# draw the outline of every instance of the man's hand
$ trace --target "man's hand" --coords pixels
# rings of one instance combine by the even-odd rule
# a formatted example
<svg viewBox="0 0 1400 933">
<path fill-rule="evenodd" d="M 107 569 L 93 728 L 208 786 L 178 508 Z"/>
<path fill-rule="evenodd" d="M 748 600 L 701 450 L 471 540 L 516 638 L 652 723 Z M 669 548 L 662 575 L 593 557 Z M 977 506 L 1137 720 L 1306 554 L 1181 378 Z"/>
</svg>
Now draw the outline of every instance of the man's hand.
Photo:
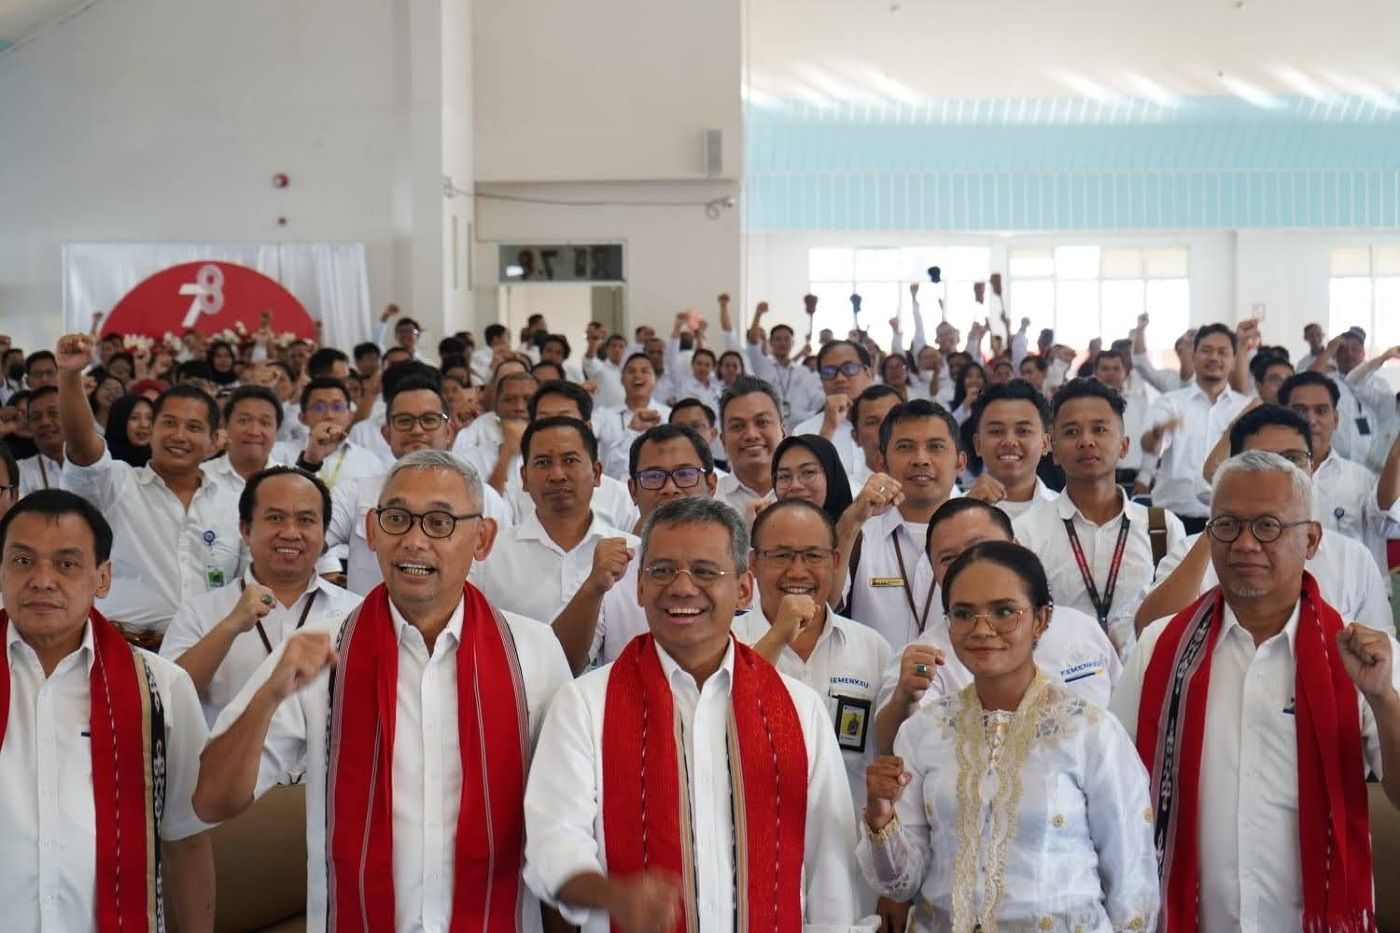
<svg viewBox="0 0 1400 933">
<path fill-rule="evenodd" d="M 347 434 L 339 424 L 329 421 L 318 423 L 310 432 L 305 450 L 303 455 L 306 460 L 313 463 L 322 463 L 339 448 L 340 444 L 347 438 Z"/>
<path fill-rule="evenodd" d="M 903 933 L 908 927 L 908 918 L 913 906 L 911 902 L 900 902 L 884 897 L 878 897 L 876 912 L 881 921 L 881 933 Z"/>
<path fill-rule="evenodd" d="M 1256 349 L 1261 344 L 1261 336 L 1259 322 L 1253 318 L 1239 323 L 1237 330 L 1237 339 L 1242 353 Z"/>
<path fill-rule="evenodd" d="M 982 305 L 985 301 L 986 283 L 983 281 L 973 282 L 975 302 Z"/>
<path fill-rule="evenodd" d="M 57 366 L 61 372 L 82 373 L 92 362 L 93 340 L 88 334 L 69 334 L 59 338 L 55 352 Z"/>
<path fill-rule="evenodd" d="M 812 294 L 806 294 L 803 299 L 804 303 L 805 313 L 810 316 L 815 315 L 818 302 L 818 297 Z"/>
<path fill-rule="evenodd" d="M 722 307 L 727 307 L 729 304 L 731 299 L 729 293 L 721 293 L 717 298 L 717 303 Z"/>
<path fill-rule="evenodd" d="M 276 603 L 275 596 L 269 588 L 253 582 L 245 586 L 238 602 L 227 617 L 234 629 L 240 634 L 252 630 L 259 621 L 270 613 Z"/>
<path fill-rule="evenodd" d="M 901 504 L 905 499 L 900 483 L 884 473 L 874 473 L 868 480 L 850 507 L 858 523 L 862 524 L 871 518 L 885 513 Z"/>
<path fill-rule="evenodd" d="M 628 426 L 631 431 L 644 432 L 661 424 L 661 417 L 658 411 L 648 408 L 635 412 Z"/>
<path fill-rule="evenodd" d="M 520 452 L 524 433 L 530 422 L 523 419 L 501 419 L 500 426 L 502 434 L 501 453 L 507 457 L 511 457 Z"/>
<path fill-rule="evenodd" d="M 338 657 L 332 645 L 329 633 L 321 631 L 302 631 L 293 635 L 286 641 L 284 652 L 268 680 L 262 689 L 269 692 L 271 699 L 279 704 L 293 695 L 312 681 L 324 670 L 337 663 Z"/>
<path fill-rule="evenodd" d="M 399 313 L 399 309 L 397 305 L 393 303 L 389 303 L 382 313 L 380 319 L 381 323 L 386 322 Z"/>
<path fill-rule="evenodd" d="M 878 831 L 884 828 L 894 816 L 895 805 L 902 795 L 904 789 L 913 776 L 905 770 L 902 758 L 895 756 L 877 756 L 868 767 L 866 776 L 867 790 L 867 803 L 865 809 L 865 822 L 871 830 Z"/>
<path fill-rule="evenodd" d="M 1006 498 L 1006 490 L 1003 484 L 987 473 L 983 473 L 974 483 L 972 487 L 967 491 L 966 496 L 994 505 Z"/>
<path fill-rule="evenodd" d="M 1090 340 L 1088 353 L 1091 357 L 1096 356 L 1101 351 L 1102 345 L 1102 340 L 1100 337 L 1096 337 Z"/>
<path fill-rule="evenodd" d="M 1342 661 L 1347 673 L 1368 702 L 1386 699 L 1396 699 L 1392 681 L 1392 668 L 1393 662 L 1390 637 L 1384 632 L 1353 622 L 1338 633 L 1337 640 Z"/>
<path fill-rule="evenodd" d="M 581 388 L 585 390 L 589 395 L 596 396 L 599 390 L 599 385 L 594 381 L 588 380 L 579 384 Z"/>
<path fill-rule="evenodd" d="M 901 656 L 899 678 L 891 701 L 898 707 L 907 709 L 920 701 L 932 683 L 936 667 L 946 664 L 944 651 L 930 645 L 915 643 L 906 646 Z"/>
<path fill-rule="evenodd" d="M 830 438 L 835 435 L 841 424 L 847 420 L 852 404 L 848 396 L 842 393 L 827 395 L 821 432 L 822 436 Z"/>
<path fill-rule="evenodd" d="M 899 318 L 897 314 L 895 317 L 890 318 L 888 322 L 892 331 L 898 334 L 899 330 Z"/>
<path fill-rule="evenodd" d="M 607 910 L 612 922 L 626 933 L 671 933 L 679 918 L 680 882 L 674 875 L 653 871 L 646 871 L 639 874 L 621 878 L 609 879 L 610 894 Z"/>
<path fill-rule="evenodd" d="M 909 287 L 910 294 L 912 298 L 917 299 L 919 288 L 919 282 L 912 282 Z"/>
<path fill-rule="evenodd" d="M 594 553 L 591 572 L 587 582 L 600 595 L 605 594 L 622 578 L 635 554 L 623 537 L 609 537 L 599 541 Z"/>
<path fill-rule="evenodd" d="M 756 307 L 754 319 L 755 323 L 765 314 L 769 311 L 769 303 L 766 301 L 759 301 Z"/>
<path fill-rule="evenodd" d="M 817 618 L 819 611 L 816 601 L 809 595 L 788 594 L 781 600 L 772 627 L 779 631 L 785 642 L 790 644 L 804 632 L 808 626 Z"/>
</svg>

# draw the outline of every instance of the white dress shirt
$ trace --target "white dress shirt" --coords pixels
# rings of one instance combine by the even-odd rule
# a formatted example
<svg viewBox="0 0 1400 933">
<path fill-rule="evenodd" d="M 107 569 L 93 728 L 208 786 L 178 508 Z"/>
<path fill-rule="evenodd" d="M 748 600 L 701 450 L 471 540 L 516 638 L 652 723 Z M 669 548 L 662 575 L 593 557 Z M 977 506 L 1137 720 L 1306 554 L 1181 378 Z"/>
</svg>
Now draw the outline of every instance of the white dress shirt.
<svg viewBox="0 0 1400 933">
<path fill-rule="evenodd" d="M 1200 518 L 1208 516 L 1210 488 L 1201 472 L 1210 451 L 1251 399 L 1226 386 L 1213 402 L 1196 381 L 1189 385 L 1165 394 L 1152 404 L 1148 418 L 1148 425 L 1160 425 L 1174 417 L 1179 423 L 1170 431 L 1165 433 L 1158 451 L 1159 463 L 1153 495 L 1153 505 L 1167 508 L 1181 516 Z"/>
<path fill-rule="evenodd" d="M 334 489 L 337 483 L 347 481 L 359 476 L 384 474 L 384 464 L 378 455 L 347 439 L 338 449 L 327 457 L 316 475 L 330 489 Z M 280 442 L 273 448 L 273 460 L 294 466 L 305 450 L 305 441 L 299 444 Z"/>
<path fill-rule="evenodd" d="M 61 661 L 47 679 L 36 655 L 12 624 L 7 628 L 5 648 L 10 668 L 10 710 L 0 757 L 0 887 L 7 930 L 82 931 L 95 929 L 96 839 L 90 730 L 91 701 L 90 690 L 94 645 L 90 626 L 85 626 L 81 647 Z M 165 788 L 163 817 L 156 830 L 161 840 L 180 840 L 208 829 L 195 815 L 191 803 L 207 729 L 192 683 L 183 669 L 144 651 L 164 712 Z"/>
<path fill-rule="evenodd" d="M 600 461 L 606 474 L 624 482 L 628 477 L 628 467 L 631 445 L 642 433 L 629 427 L 638 410 L 620 406 L 616 408 L 598 408 L 594 410 L 592 422 L 598 444 Z M 661 423 L 667 423 L 672 409 L 660 401 L 661 395 L 658 390 L 644 409 L 659 413 Z"/>
<path fill-rule="evenodd" d="M 463 624 L 463 608 L 460 602 L 430 654 L 420 633 L 389 602 L 398 646 L 398 670 L 393 769 L 393 875 L 397 933 L 447 930 L 451 920 L 455 834 L 460 808 L 462 781 L 458 736 L 457 659 Z M 308 930 L 325 930 L 327 889 L 326 814 L 330 672 L 326 670 L 280 706 L 272 719 L 262 753 L 254 796 L 258 797 L 305 766 L 307 810 Z M 519 658 L 532 747 L 552 697 L 571 677 L 557 638 L 547 626 L 503 612 Z M 253 695 L 271 675 L 285 647 L 279 644 L 217 720 L 213 735 L 226 731 L 247 707 Z M 520 902 L 521 930 L 540 930 L 539 906 L 527 890 Z M 336 640 L 344 620 L 324 620 L 318 624 Z"/>
<path fill-rule="evenodd" d="M 713 498 L 724 503 L 732 508 L 742 517 L 747 518 L 747 507 L 753 500 L 761 499 L 769 503 L 777 502 L 776 490 L 771 487 L 767 494 L 761 494 L 745 485 L 733 472 L 720 477 L 717 481 L 715 494 Z"/>
<path fill-rule="evenodd" d="M 603 812 L 603 731 L 611 664 L 565 685 L 557 696 L 541 734 L 526 793 L 527 842 L 525 880 L 538 896 L 551 902 L 566 881 L 584 872 L 607 873 Z M 680 718 L 690 797 L 698 922 L 707 933 L 729 933 L 736 907 L 731 785 L 726 738 L 735 653 L 732 640 L 719 670 L 700 686 L 658 646 L 657 651 Z M 840 754 L 823 701 L 810 688 L 784 676 L 800 721 L 808 760 L 807 809 L 803 871 L 804 917 L 808 923 L 828 923 L 843 931 L 856 919 L 852 854 L 855 837 L 852 804 Z M 582 933 L 608 933 L 610 920 L 600 912 L 563 906 L 564 919 L 581 927 Z"/>
<path fill-rule="evenodd" d="M 1153 929 L 1160 898 L 1147 772 L 1123 728 L 1107 712 L 1051 682 L 1049 703 L 1039 711 L 1036 730 L 1020 772 L 1022 784 L 1014 824 L 1004 850 L 1003 895 L 997 917 L 1003 930 L 1080 930 L 1090 933 Z M 878 847 L 864 831 L 856 854 L 868 880 L 899 901 L 919 895 L 913 927 L 917 932 L 950 930 L 961 812 L 958 720 L 963 696 L 957 693 L 940 698 L 902 726 L 894 746 L 912 777 L 895 807 L 900 826 Z M 996 773 L 989 765 L 981 776 L 981 816 L 978 821 L 979 881 L 972 895 L 973 911 L 980 910 L 985 890 L 981 878 L 996 849 L 996 809 L 992 804 L 999 785 Z"/>
<path fill-rule="evenodd" d="M 283 406 L 284 417 L 276 436 L 276 441 L 304 446 L 309 434 L 309 428 L 299 420 L 301 410 L 299 402 L 285 402 Z"/>
<path fill-rule="evenodd" d="M 1324 531 L 1317 552 L 1306 564 L 1306 569 L 1316 577 L 1322 597 L 1347 621 L 1354 621 L 1394 634 L 1394 621 L 1388 595 L 1388 582 L 1369 558 L 1370 554 L 1361 543 L 1337 533 Z M 1154 584 L 1143 593 L 1143 598 L 1164 581 L 1180 564 L 1199 538 L 1199 534 L 1183 538 L 1171 548 L 1158 566 Z M 1218 585 L 1219 580 L 1213 563 L 1208 560 L 1198 595 Z"/>
<path fill-rule="evenodd" d="M 629 531 L 635 527 L 640 517 L 640 513 L 625 483 L 603 473 L 599 485 L 592 490 L 591 508 L 603 523 L 614 528 Z M 514 487 L 508 483 L 506 500 L 511 512 L 513 525 L 522 523 L 535 514 L 537 506 L 532 498 L 516 480 Z"/>
<path fill-rule="evenodd" d="M 305 626 L 338 624 L 360 603 L 361 598 L 313 574 L 301 596 L 289 607 L 277 602 L 261 621 L 262 629 L 274 648 L 297 630 L 305 610 Z M 232 610 L 242 597 L 244 586 L 258 583 L 250 567 L 238 582 L 197 596 L 180 607 L 171 622 L 160 648 L 160 656 L 174 662 L 212 631 Z M 222 710 L 238 693 L 268 655 L 269 651 L 255 628 L 235 636 L 223 660 L 217 668 L 201 701 L 208 724 L 212 726 Z"/>
<path fill-rule="evenodd" d="M 238 525 L 238 493 L 227 484 L 204 479 L 194 494 L 187 509 L 150 466 L 138 468 L 112 458 L 105 446 L 100 459 L 86 468 L 69 462 L 63 473 L 63 488 L 87 498 L 103 512 L 113 529 L 112 584 L 108 597 L 97 600 L 97 609 L 107 617 L 136 629 L 164 630 L 179 607 L 197 595 L 234 581 L 240 569 L 243 547 Z"/>
<path fill-rule="evenodd" d="M 1325 528 L 1360 542 L 1372 556 L 1379 569 L 1388 571 L 1385 542 L 1390 523 L 1385 512 L 1380 510 L 1377 497 L 1378 478 L 1358 462 L 1342 458 L 1334 448 L 1315 469 L 1313 477 L 1314 497 L 1314 516 Z"/>
<path fill-rule="evenodd" d="M 869 626 L 881 634 L 897 654 L 937 620 L 941 613 L 934 590 L 934 573 L 925 551 L 925 539 L 912 533 L 897 508 L 867 520 L 862 528 L 859 561 L 850 571 L 846 612 L 849 617 Z M 910 609 L 911 598 L 916 611 Z M 903 557 L 903 572 L 899 559 Z"/>
<path fill-rule="evenodd" d="M 597 392 L 594 398 L 596 407 L 618 407 L 624 405 L 625 393 L 621 380 L 621 366 L 616 365 L 605 359 L 601 360 L 594 357 L 586 357 L 583 363 L 583 373 L 586 379 L 595 383 Z"/>
<path fill-rule="evenodd" d="M 1337 406 L 1339 417 L 1339 425 L 1331 443 L 1341 456 L 1357 462 L 1363 462 L 1368 458 L 1379 426 L 1377 413 L 1364 399 L 1369 398 L 1373 399 L 1379 394 L 1388 394 L 1393 399 L 1393 394 L 1384 380 L 1374 374 L 1356 383 L 1351 382 L 1334 368 L 1327 374 L 1339 388 L 1339 401 Z"/>
<path fill-rule="evenodd" d="M 1071 519 L 1096 586 L 1101 596 L 1108 580 L 1122 520 L 1130 523 L 1107 625 L 1107 635 L 1123 657 L 1136 637 L 1132 614 L 1140 602 L 1141 594 L 1153 579 L 1154 567 L 1147 508 L 1128 499 L 1119 489 L 1122 511 L 1113 519 L 1099 527 L 1083 516 L 1068 494 L 1034 507 L 1013 522 L 1017 541 L 1040 556 L 1056 606 L 1072 607 L 1097 619 L 1097 614 L 1069 542 L 1064 520 Z M 1166 513 L 1168 551 L 1185 537 L 1184 527 L 1175 515 Z"/>
<path fill-rule="evenodd" d="M 246 486 L 246 480 L 232 465 L 227 453 L 201 463 L 201 469 L 205 476 L 216 482 L 223 483 L 240 494 Z M 293 464 L 295 460 L 288 462 L 278 456 L 278 445 L 275 445 L 262 469 L 278 466 L 288 466 Z"/>
<path fill-rule="evenodd" d="M 384 414 L 379 414 L 353 425 L 349 433 L 349 438 L 351 442 L 377 456 L 386 467 L 392 465 L 396 460 L 388 443 L 383 436 L 382 430 L 387 422 Z"/>
<path fill-rule="evenodd" d="M 825 404 L 825 394 L 817 374 L 798 363 L 780 364 L 763 352 L 762 344 L 748 344 L 747 349 L 748 369 L 755 376 L 769 383 L 778 395 L 784 424 L 790 429 L 790 433 L 798 433 L 792 428 L 822 410 Z"/>
<path fill-rule="evenodd" d="M 1122 664 L 1112 644 L 1094 617 L 1067 606 L 1055 606 L 1049 624 L 1034 650 L 1035 663 L 1050 676 L 1063 684 L 1069 693 L 1080 696 L 1099 707 L 1107 707 L 1115 684 L 1122 671 Z M 924 709 L 941 696 L 954 694 L 975 680 L 954 652 L 946 619 L 940 615 L 913 643 L 938 648 L 944 653 L 944 664 L 934 667 L 931 685 L 918 702 L 919 709 Z M 883 671 L 876 705 L 877 711 L 887 704 L 898 686 L 902 653 L 894 655 Z"/>
<path fill-rule="evenodd" d="M 1033 494 L 1031 498 L 1023 502 L 1018 502 L 1007 499 L 1000 500 L 995 505 L 1013 520 L 1028 511 L 1037 504 L 1044 501 L 1053 501 L 1059 497 L 1059 493 L 1049 488 L 1037 476 Z"/>
<path fill-rule="evenodd" d="M 1227 601 L 1211 663 L 1199 781 L 1210 792 L 1200 794 L 1198 847 L 1200 866 L 1199 915 L 1202 933 L 1244 930 L 1277 933 L 1301 933 L 1302 890 L 1299 842 L 1297 740 L 1294 709 L 1296 678 L 1295 640 L 1299 617 L 1297 605 L 1283 631 L 1256 647 L 1253 636 L 1239 625 Z M 1146 628 L 1116 687 L 1111 707 L 1130 735 L 1136 736 L 1143 678 L 1157 642 L 1170 619 L 1161 619 Z M 1355 762 L 1381 776 L 1381 757 L 1377 726 L 1369 705 L 1358 692 L 1364 760 Z M 1400 690 L 1400 666 L 1392 666 L 1393 685 Z M 1392 657 L 1400 657 L 1400 646 L 1391 638 Z"/>
<path fill-rule="evenodd" d="M 829 440 L 836 450 L 851 486 L 853 493 L 858 493 L 857 478 L 865 469 L 865 452 L 858 443 L 853 426 L 847 417 L 840 423 Z M 790 433 L 794 435 L 820 435 L 824 422 L 825 416 L 824 412 L 818 412 L 795 426 Z"/>
<path fill-rule="evenodd" d="M 40 452 L 35 455 L 19 460 L 18 498 L 22 498 L 36 490 L 61 488 L 61 479 L 64 462 L 49 458 Z"/>
<path fill-rule="evenodd" d="M 573 597 L 592 571 L 594 552 L 603 538 L 622 537 L 631 548 L 637 548 L 640 540 L 629 533 L 611 527 L 594 514 L 582 541 L 566 552 L 552 539 L 541 523 L 537 514 L 532 513 L 527 519 L 499 534 L 488 557 L 473 564 L 469 577 L 494 605 L 545 623 L 551 623 Z"/>
</svg>

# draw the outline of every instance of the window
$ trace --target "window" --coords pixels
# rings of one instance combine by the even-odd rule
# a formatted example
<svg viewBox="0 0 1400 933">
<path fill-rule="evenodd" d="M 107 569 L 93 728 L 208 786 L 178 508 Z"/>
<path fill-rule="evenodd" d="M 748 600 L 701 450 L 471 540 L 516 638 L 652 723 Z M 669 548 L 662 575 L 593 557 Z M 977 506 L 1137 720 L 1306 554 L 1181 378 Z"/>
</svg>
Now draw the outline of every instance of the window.
<svg viewBox="0 0 1400 933">
<path fill-rule="evenodd" d="M 975 302 L 973 283 L 987 280 L 991 270 L 991 248 L 972 246 L 951 246 L 947 247 L 823 248 L 809 250 L 809 277 L 811 292 L 820 299 L 812 325 L 813 340 L 824 329 L 830 328 L 839 339 L 856 325 L 850 298 L 854 293 L 862 296 L 859 323 L 881 346 L 889 347 L 892 334 L 889 320 L 899 315 L 906 350 L 910 347 L 914 333 L 909 284 L 920 283 L 919 299 L 928 342 L 932 344 L 936 325 L 945 319 L 957 326 L 965 337 L 973 320 L 1001 314 L 989 292 L 987 299 L 996 311 Z M 934 266 L 940 267 L 942 281 L 936 286 L 930 281 L 927 269 Z"/>
<path fill-rule="evenodd" d="M 1029 338 L 1033 343 L 1042 328 L 1054 328 L 1056 341 L 1084 352 L 1095 337 L 1101 337 L 1105 347 L 1115 339 L 1126 338 L 1143 312 L 1149 313 L 1149 354 L 1157 365 L 1175 367 L 1173 342 L 1189 325 L 1188 251 L 1185 247 L 1113 248 L 1085 245 L 1067 245 L 1054 247 L 1011 249 L 1008 258 L 1010 298 L 1008 310 L 1016 324 L 1025 317 L 1030 320 Z"/>
<path fill-rule="evenodd" d="M 1336 247 L 1330 252 L 1328 335 L 1334 336 L 1353 326 L 1359 326 L 1367 331 L 1369 347 L 1387 347 L 1400 344 L 1400 245 Z"/>
</svg>

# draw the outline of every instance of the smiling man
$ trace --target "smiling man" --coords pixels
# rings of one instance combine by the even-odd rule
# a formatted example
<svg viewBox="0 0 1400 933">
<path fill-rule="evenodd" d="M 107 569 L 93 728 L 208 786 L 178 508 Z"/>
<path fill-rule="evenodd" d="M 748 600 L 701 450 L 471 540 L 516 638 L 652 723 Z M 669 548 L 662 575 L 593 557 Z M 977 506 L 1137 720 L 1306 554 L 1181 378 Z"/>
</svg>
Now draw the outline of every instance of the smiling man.
<svg viewBox="0 0 1400 933">
<path fill-rule="evenodd" d="M 742 515 L 749 516 L 758 502 L 776 502 L 771 473 L 772 458 L 784 435 L 780 401 L 772 386 L 760 379 L 741 375 L 720 397 L 720 419 L 723 443 L 731 470 L 716 486 L 715 498 L 725 503 Z"/>
<path fill-rule="evenodd" d="M 39 489 L 60 488 L 64 456 L 64 441 L 60 417 L 59 398 L 55 386 L 45 386 L 34 390 L 29 394 L 26 415 L 30 436 L 37 450 L 35 454 L 19 461 L 19 493 L 21 497 Z"/>
<path fill-rule="evenodd" d="M 1042 458 L 1050 449 L 1050 432 L 1051 409 L 1043 394 L 1025 380 L 1015 379 L 1006 383 L 988 386 L 978 397 L 972 412 L 974 449 L 983 461 L 985 471 L 967 491 L 967 495 L 995 505 L 1013 519 L 1041 501 L 1052 500 L 1058 496 L 1041 482 L 1036 473 Z"/>
<path fill-rule="evenodd" d="M 538 904 L 521 882 L 524 830 L 522 808 L 526 772 L 545 709 L 569 673 L 557 641 L 547 627 L 496 608 L 466 579 L 474 562 L 491 552 L 495 524 L 482 514 L 481 482 L 470 466 L 445 451 L 425 450 L 405 456 L 391 469 L 365 528 L 384 580 L 349 617 L 309 627 L 277 647 L 220 717 L 203 757 L 194 808 L 208 820 L 228 820 L 304 764 L 307 788 L 308 929 L 421 930 L 469 929 L 538 931 L 542 926 Z"/>
<path fill-rule="evenodd" d="M 855 819 L 830 718 L 813 690 L 777 672 L 752 650 L 733 641 L 730 630 L 736 608 L 750 601 L 753 590 L 744 520 L 724 504 L 698 497 L 665 503 L 652 514 L 643 530 L 636 598 L 646 611 L 650 632 L 630 642 L 618 660 L 563 687 L 550 710 L 532 768 L 526 796 L 527 850 L 526 883 L 585 933 L 631 930 L 713 929 L 796 930 L 808 924 L 848 930 L 857 915 L 851 871 Z"/>
<path fill-rule="evenodd" d="M 655 362 L 646 354 L 634 353 L 626 361 L 622 368 L 621 379 L 624 395 L 624 403 L 616 407 L 600 407 L 594 412 L 592 423 L 598 439 L 601 461 L 607 474 L 620 481 L 626 481 L 626 466 L 630 447 L 635 438 L 651 427 L 666 422 L 672 409 L 656 398 L 657 384 L 657 371 Z"/>
<path fill-rule="evenodd" d="M 227 443 L 225 453 L 202 464 L 201 468 L 210 479 L 227 484 L 239 494 L 249 477 L 271 466 L 285 462 L 274 454 L 277 434 L 283 421 L 283 407 L 271 389 L 255 385 L 245 385 L 233 390 L 224 405 Z"/>
<path fill-rule="evenodd" d="M 870 386 L 873 378 L 870 355 L 866 348 L 851 341 L 835 341 L 823 346 L 818 354 L 817 369 L 826 398 L 823 411 L 798 424 L 792 434 L 820 434 L 835 446 L 849 478 L 859 476 L 864 457 L 849 417 L 853 402 Z"/>
</svg>

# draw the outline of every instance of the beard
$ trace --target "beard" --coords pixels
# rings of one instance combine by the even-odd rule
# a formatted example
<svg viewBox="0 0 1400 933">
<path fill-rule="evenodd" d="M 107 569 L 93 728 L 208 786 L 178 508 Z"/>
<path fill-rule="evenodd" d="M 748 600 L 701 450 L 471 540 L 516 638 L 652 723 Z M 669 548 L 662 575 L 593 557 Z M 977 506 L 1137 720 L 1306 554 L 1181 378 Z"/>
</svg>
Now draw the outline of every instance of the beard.
<svg viewBox="0 0 1400 933">
<path fill-rule="evenodd" d="M 1259 598 L 1267 595 L 1273 590 L 1266 588 L 1226 583 L 1222 582 L 1222 587 L 1228 594 L 1236 598 L 1247 599 Z"/>
</svg>

